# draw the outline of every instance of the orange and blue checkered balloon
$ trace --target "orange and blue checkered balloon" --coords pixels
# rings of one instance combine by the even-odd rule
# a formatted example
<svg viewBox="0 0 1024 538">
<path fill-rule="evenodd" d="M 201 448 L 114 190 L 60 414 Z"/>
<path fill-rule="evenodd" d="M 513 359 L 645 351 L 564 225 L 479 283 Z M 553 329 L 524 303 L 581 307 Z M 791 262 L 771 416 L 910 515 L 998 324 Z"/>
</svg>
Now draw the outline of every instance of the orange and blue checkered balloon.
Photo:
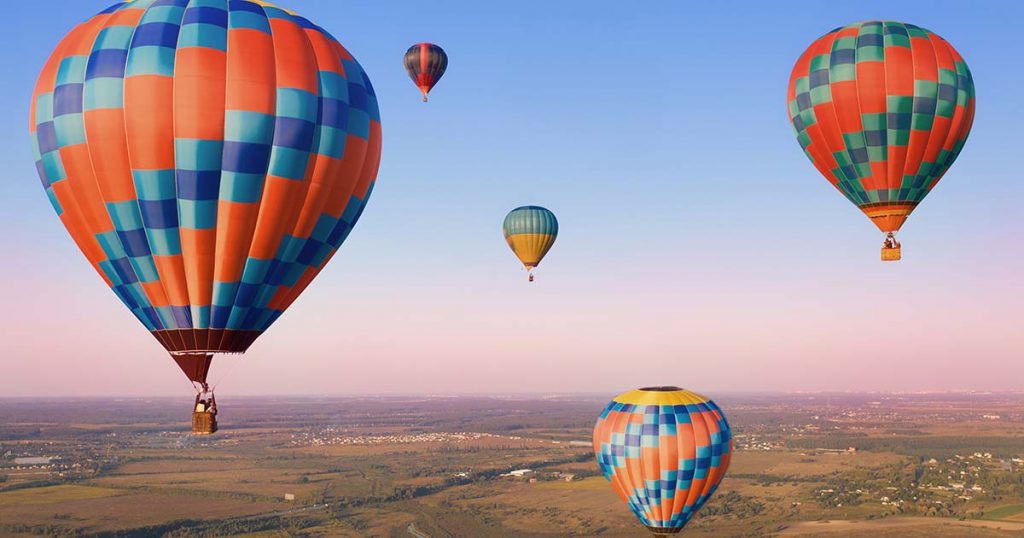
<svg viewBox="0 0 1024 538">
<path fill-rule="evenodd" d="M 891 21 L 869 21 L 835 29 L 814 42 L 798 60 L 792 72 L 787 95 L 789 117 L 801 147 L 823 176 L 885 232 L 897 232 L 911 213 L 949 169 L 962 150 L 974 119 L 975 91 L 971 74 L 963 58 L 946 40 L 927 30 L 910 24 Z"/>
<path fill-rule="evenodd" d="M 722 411 L 707 397 L 676 387 L 649 387 L 630 391 L 615 397 L 600 415 L 594 428 L 594 451 L 601 470 L 620 498 L 626 502 L 640 522 L 657 535 L 678 533 L 715 492 L 726 472 L 732 455 L 732 437 L 730 428 Z"/>
<path fill-rule="evenodd" d="M 37 79 L 29 127 L 39 174 L 52 205 L 79 248 L 118 297 L 170 352 L 243 352 L 297 298 L 330 259 L 358 221 L 374 185 L 381 151 L 381 125 L 376 97 L 365 71 L 333 36 L 303 17 L 260 0 L 135 0 L 114 5 L 73 29 L 58 45 Z"/>
</svg>

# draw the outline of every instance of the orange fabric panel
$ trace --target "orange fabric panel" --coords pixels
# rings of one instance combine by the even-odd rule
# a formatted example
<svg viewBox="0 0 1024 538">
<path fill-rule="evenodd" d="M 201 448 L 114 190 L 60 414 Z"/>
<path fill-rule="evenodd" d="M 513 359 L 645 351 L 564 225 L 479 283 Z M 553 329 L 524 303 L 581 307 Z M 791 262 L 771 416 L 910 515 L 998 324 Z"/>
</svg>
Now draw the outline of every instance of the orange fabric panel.
<svg viewBox="0 0 1024 538">
<path fill-rule="evenodd" d="M 342 161 L 325 155 L 312 155 L 310 167 L 311 171 L 309 189 L 293 231 L 292 235 L 298 237 L 307 237 L 311 235 L 329 197 L 328 194 L 333 187 L 334 180 L 341 175 L 339 171 Z"/>
<path fill-rule="evenodd" d="M 382 136 L 380 123 L 371 120 L 367 153 L 359 177 L 359 182 L 355 190 L 355 195 L 361 199 L 365 200 L 370 186 L 376 178 L 380 162 L 382 146 Z"/>
<path fill-rule="evenodd" d="M 254 234 L 248 256 L 259 259 L 269 259 L 273 258 L 286 230 L 291 231 L 298 218 L 302 205 L 301 200 L 305 199 L 309 183 L 308 180 L 294 180 L 267 175 Z"/>
<path fill-rule="evenodd" d="M 240 280 L 253 230 L 255 226 L 259 208 L 259 204 L 251 203 L 242 203 L 220 200 L 218 204 L 216 250 L 220 255 L 216 258 L 215 279 L 224 282 L 234 282 Z"/>
<path fill-rule="evenodd" d="M 290 21 L 282 19 L 270 19 L 273 38 L 274 50 L 276 57 L 276 68 L 277 86 L 281 88 L 292 88 L 301 89 L 314 94 L 318 94 L 318 69 L 316 59 L 304 29 Z"/>
<path fill-rule="evenodd" d="M 133 200 L 137 197 L 128 154 L 124 115 L 124 109 L 119 108 L 88 110 L 84 115 L 89 151 L 92 161 L 92 166 L 96 176 L 103 179 L 99 183 L 104 199 L 109 202 L 115 202 Z"/>
<path fill-rule="evenodd" d="M 211 140 L 221 140 L 224 135 L 224 125 L 226 89 L 227 54 L 221 51 L 203 47 L 190 47 L 179 49 L 176 56 L 174 84 L 174 133 L 177 138 L 189 138 Z"/>
<path fill-rule="evenodd" d="M 189 304 L 198 305 L 208 305 L 212 296 L 214 266 L 216 242 L 216 228 L 195 229 L 180 227 L 179 232 L 181 241 L 185 280 L 188 284 Z"/>
<path fill-rule="evenodd" d="M 274 47 L 271 36 L 257 30 L 245 29 L 233 29 L 228 32 L 227 79 L 226 108 L 230 110 L 240 110 L 274 114 L 276 106 L 276 93 Z"/>
<path fill-rule="evenodd" d="M 885 75 L 887 94 L 892 95 L 912 96 L 914 92 L 914 70 L 913 59 L 911 50 L 904 47 L 894 46 L 885 48 Z"/>
<path fill-rule="evenodd" d="M 863 130 L 860 114 L 859 105 L 859 99 L 856 80 L 831 83 L 832 98 L 835 104 L 834 109 L 836 113 L 839 125 L 842 133 L 855 133 Z"/>
<path fill-rule="evenodd" d="M 162 282 L 165 288 L 172 305 L 190 305 L 188 297 L 187 284 L 181 255 L 163 256 L 154 255 L 153 259 Z"/>
<path fill-rule="evenodd" d="M 113 230 L 113 226 L 99 190 L 93 171 L 88 149 L 84 143 L 72 146 L 65 146 L 58 150 L 68 177 L 65 181 L 71 185 L 71 191 L 77 202 L 84 223 L 91 234 L 97 234 Z"/>
<path fill-rule="evenodd" d="M 858 90 L 860 114 L 883 113 L 887 111 L 885 84 L 886 76 L 884 62 L 861 62 L 856 64 L 857 76 L 856 86 Z"/>
<path fill-rule="evenodd" d="M 319 70 L 322 71 L 345 74 L 345 71 L 340 58 L 332 44 L 329 38 L 318 31 L 310 29 L 305 31 L 309 42 L 311 45 L 315 55 Z"/>
<path fill-rule="evenodd" d="M 124 102 L 128 147 L 132 168 L 154 170 L 175 168 L 173 122 L 173 78 L 164 76 L 152 75 L 141 75 L 125 78 Z"/>
<path fill-rule="evenodd" d="M 367 140 L 353 135 L 347 135 L 345 151 L 339 167 L 338 174 L 331 192 L 330 198 L 325 207 L 324 212 L 336 218 L 340 217 L 352 194 L 356 189 L 361 178 L 360 173 L 367 154 L 369 144 Z"/>
<path fill-rule="evenodd" d="M 144 292 L 154 307 L 169 306 L 170 304 L 163 285 L 158 279 L 157 281 L 147 282 L 139 282 Z"/>
</svg>

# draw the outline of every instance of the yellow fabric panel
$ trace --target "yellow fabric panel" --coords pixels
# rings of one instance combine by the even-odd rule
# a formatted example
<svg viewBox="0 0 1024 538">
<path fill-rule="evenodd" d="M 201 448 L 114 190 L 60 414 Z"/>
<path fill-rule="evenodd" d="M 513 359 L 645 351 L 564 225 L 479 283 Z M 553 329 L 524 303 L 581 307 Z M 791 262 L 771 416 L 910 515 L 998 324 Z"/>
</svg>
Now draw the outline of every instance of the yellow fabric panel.
<svg viewBox="0 0 1024 538">
<path fill-rule="evenodd" d="M 537 266 L 554 243 L 556 236 L 549 234 L 516 234 L 507 237 L 506 240 L 513 251 L 523 264 L 529 268 Z"/>
<path fill-rule="evenodd" d="M 641 389 L 637 389 L 619 395 L 614 398 L 615 402 L 638 405 L 681 405 L 707 403 L 709 399 L 699 394 L 683 389 L 675 391 L 646 391 Z"/>
</svg>

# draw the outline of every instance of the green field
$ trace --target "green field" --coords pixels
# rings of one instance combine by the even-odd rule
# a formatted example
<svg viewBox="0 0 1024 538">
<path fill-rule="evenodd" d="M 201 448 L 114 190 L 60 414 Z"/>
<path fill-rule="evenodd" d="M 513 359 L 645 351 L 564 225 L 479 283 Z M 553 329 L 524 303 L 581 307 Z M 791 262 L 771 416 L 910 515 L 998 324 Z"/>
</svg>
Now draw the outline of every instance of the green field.
<svg viewBox="0 0 1024 538">
<path fill-rule="evenodd" d="M 985 512 L 983 519 L 990 520 L 1015 520 L 1024 521 L 1024 517 L 1015 517 L 1024 515 L 1024 504 L 1017 504 L 1004 506 Z"/>
<path fill-rule="evenodd" d="M 0 506 L 16 506 L 63 503 L 82 500 L 102 498 L 121 495 L 120 491 L 113 489 L 75 485 L 58 485 L 54 486 L 22 489 L 4 492 L 0 492 Z"/>
</svg>

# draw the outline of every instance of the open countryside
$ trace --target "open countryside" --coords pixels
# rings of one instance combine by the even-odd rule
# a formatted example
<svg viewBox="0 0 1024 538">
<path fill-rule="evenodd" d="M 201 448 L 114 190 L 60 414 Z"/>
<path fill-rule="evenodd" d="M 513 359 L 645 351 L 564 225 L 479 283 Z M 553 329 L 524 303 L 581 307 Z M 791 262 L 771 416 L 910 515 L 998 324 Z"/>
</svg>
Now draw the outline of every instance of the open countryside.
<svg viewBox="0 0 1024 538">
<path fill-rule="evenodd" d="M 232 424 L 213 437 L 194 437 L 171 399 L 0 401 L 0 534 L 83 536 L 367 536 L 390 537 L 513 536 L 637 536 L 640 529 L 600 473 L 591 448 L 591 428 L 607 397 L 562 395 L 488 397 L 232 398 Z M 685 531 L 694 536 L 898 536 L 903 537 L 1024 536 L 1024 394 L 959 393 L 955 394 L 726 394 L 718 398 L 729 407 L 736 448 L 730 469 L 719 490 Z"/>
</svg>

